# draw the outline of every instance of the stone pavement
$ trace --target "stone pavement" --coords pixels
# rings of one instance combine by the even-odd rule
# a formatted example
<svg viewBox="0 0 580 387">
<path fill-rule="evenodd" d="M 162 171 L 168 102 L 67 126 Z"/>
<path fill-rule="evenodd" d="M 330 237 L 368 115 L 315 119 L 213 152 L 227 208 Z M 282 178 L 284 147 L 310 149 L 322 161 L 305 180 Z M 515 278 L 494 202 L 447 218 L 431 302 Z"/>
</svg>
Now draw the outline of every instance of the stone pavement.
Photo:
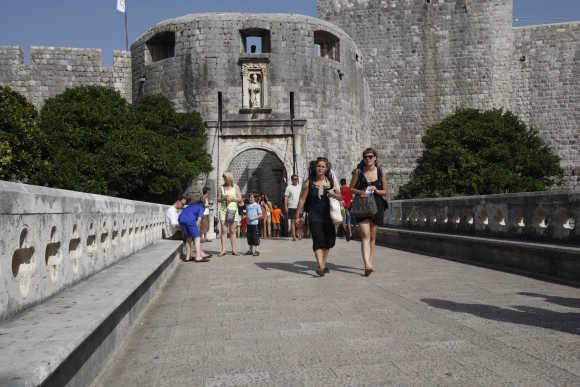
<svg viewBox="0 0 580 387">
<path fill-rule="evenodd" d="M 97 386 L 223 386 L 246 385 L 258 386 L 341 385 L 476 385 L 565 386 L 580 385 L 580 289 L 564 286 L 488 269 L 381 247 L 377 249 L 376 271 L 368 279 L 362 276 L 359 243 L 339 241 L 331 253 L 331 273 L 322 278 L 315 277 L 310 240 L 296 242 L 282 241 L 264 241 L 262 255 L 258 257 L 236 256 L 215 257 L 208 263 L 180 263 L 174 276 L 151 305 L 127 341 L 97 381 Z M 202 244 L 207 250 L 216 251 L 217 242 Z"/>
</svg>

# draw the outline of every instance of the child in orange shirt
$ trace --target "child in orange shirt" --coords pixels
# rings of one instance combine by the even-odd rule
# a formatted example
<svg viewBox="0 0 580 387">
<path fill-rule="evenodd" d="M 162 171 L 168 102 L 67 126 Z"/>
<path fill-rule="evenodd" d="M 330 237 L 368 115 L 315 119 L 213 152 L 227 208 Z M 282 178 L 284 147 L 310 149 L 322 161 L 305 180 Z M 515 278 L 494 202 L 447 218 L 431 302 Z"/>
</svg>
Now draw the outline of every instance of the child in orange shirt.
<svg viewBox="0 0 580 387">
<path fill-rule="evenodd" d="M 271 212 L 271 216 L 273 228 L 273 236 L 276 237 L 280 237 L 280 226 L 281 222 L 282 210 L 278 207 L 277 203 L 272 206 L 274 207 Z"/>
</svg>

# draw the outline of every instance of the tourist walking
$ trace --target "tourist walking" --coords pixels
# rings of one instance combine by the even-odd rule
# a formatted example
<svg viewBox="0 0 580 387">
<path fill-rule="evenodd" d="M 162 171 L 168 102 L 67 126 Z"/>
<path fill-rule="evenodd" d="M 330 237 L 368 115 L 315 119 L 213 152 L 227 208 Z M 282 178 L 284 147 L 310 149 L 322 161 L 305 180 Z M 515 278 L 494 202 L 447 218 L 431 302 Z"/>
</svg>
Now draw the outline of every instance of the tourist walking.
<svg viewBox="0 0 580 387">
<path fill-rule="evenodd" d="M 272 210 L 273 208 L 272 203 L 266 196 L 265 198 L 266 212 L 266 216 L 265 220 L 267 236 L 268 238 L 272 238 Z"/>
<path fill-rule="evenodd" d="M 302 238 L 301 230 L 297 227 L 296 220 L 296 209 L 300 198 L 301 188 L 299 185 L 299 177 L 295 174 L 291 176 L 291 184 L 286 187 L 284 195 L 284 210 L 286 213 L 287 217 L 290 221 L 290 229 L 293 242 Z"/>
<path fill-rule="evenodd" d="M 206 197 L 203 204 L 204 204 L 204 213 L 200 224 L 201 242 L 206 242 L 208 241 L 207 234 L 209 230 L 210 225 L 210 221 L 209 217 L 210 213 L 210 204 L 208 199 L 207 196 Z"/>
<path fill-rule="evenodd" d="M 222 178 L 225 180 L 218 193 L 218 201 L 220 205 L 219 210 L 220 232 L 221 247 L 219 256 L 225 256 L 226 234 L 227 234 L 230 240 L 232 255 L 237 255 L 235 239 L 235 225 L 236 215 L 238 212 L 238 205 L 241 201 L 241 193 L 238 185 L 233 183 L 233 176 L 231 172 L 227 171 L 222 174 Z"/>
<path fill-rule="evenodd" d="M 351 193 L 355 195 L 351 207 L 354 212 L 356 207 L 357 196 L 361 198 L 369 198 L 373 199 L 376 205 L 376 211 L 374 215 L 370 216 L 358 217 L 355 212 L 354 214 L 359 227 L 361 238 L 361 251 L 364 267 L 365 276 L 369 276 L 374 270 L 373 261 L 375 253 L 377 226 L 383 225 L 383 218 L 386 205 L 385 196 L 388 192 L 387 176 L 382 165 L 377 162 L 377 153 L 375 149 L 369 147 L 363 151 L 363 159 L 357 166 L 353 172 L 350 184 Z"/>
<path fill-rule="evenodd" d="M 262 194 L 260 197 L 259 203 L 260 207 L 261 205 L 262 215 L 259 221 L 259 222 L 261 233 L 261 235 L 263 239 L 267 239 L 269 235 L 267 226 L 269 222 L 268 221 L 268 213 L 269 213 L 266 200 L 264 195 Z"/>
<path fill-rule="evenodd" d="M 256 194 L 250 193 L 248 196 L 248 203 L 246 206 L 247 232 L 247 242 L 249 247 L 246 255 L 260 256 L 259 247 L 260 243 L 259 232 L 259 220 L 262 215 L 262 208 L 256 201 Z"/>
<path fill-rule="evenodd" d="M 340 188 L 343 199 L 341 203 L 344 209 L 344 218 L 342 226 L 344 235 L 347 242 L 351 239 L 352 235 L 351 218 L 350 210 L 351 202 L 351 196 L 350 187 L 346 184 L 346 179 L 342 178 L 340 182 L 341 188 Z"/>
<path fill-rule="evenodd" d="M 330 216 L 330 205 L 329 198 L 332 197 L 338 200 L 343 200 L 339 188 L 335 183 L 331 171 L 331 166 L 327 159 L 323 157 L 319 157 L 310 171 L 308 179 L 303 185 L 298 205 L 296 211 L 296 219 L 298 223 L 303 223 L 302 210 L 306 206 L 309 215 L 308 219 L 313 245 L 314 254 L 319 267 L 315 272 L 321 277 L 328 273 L 327 261 L 330 249 L 335 246 L 336 236 L 335 227 Z"/>
<path fill-rule="evenodd" d="M 185 242 L 185 257 L 184 261 L 188 262 L 193 260 L 197 262 L 208 262 L 208 258 L 212 256 L 206 253 L 201 249 L 200 238 L 200 232 L 197 225 L 198 221 L 203 217 L 204 209 L 204 200 L 208 195 L 209 189 L 204 188 L 199 197 L 190 202 L 188 206 L 183 209 L 180 214 L 178 219 L 180 228 L 183 234 Z M 195 245 L 195 259 L 192 258 L 192 248 L 193 242 Z"/>
</svg>

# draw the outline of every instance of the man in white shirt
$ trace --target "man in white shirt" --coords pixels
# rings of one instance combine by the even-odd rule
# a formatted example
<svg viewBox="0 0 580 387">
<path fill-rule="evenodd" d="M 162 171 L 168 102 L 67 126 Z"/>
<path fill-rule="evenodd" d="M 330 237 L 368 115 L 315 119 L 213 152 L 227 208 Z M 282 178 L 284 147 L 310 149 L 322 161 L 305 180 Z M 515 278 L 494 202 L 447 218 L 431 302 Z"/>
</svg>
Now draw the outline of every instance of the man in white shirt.
<svg viewBox="0 0 580 387">
<path fill-rule="evenodd" d="M 284 205 L 285 211 L 290 222 L 291 234 L 293 242 L 294 241 L 302 238 L 301 233 L 297 226 L 295 218 L 296 214 L 296 210 L 298 203 L 300 197 L 301 189 L 300 185 L 298 184 L 299 180 L 297 175 L 291 175 L 291 185 L 287 185 L 284 196 Z"/>
<path fill-rule="evenodd" d="M 185 203 L 185 199 L 180 199 L 170 206 L 166 212 L 165 223 L 165 238 L 168 239 L 181 240 L 182 238 L 178 220 L 180 210 L 184 207 Z"/>
</svg>

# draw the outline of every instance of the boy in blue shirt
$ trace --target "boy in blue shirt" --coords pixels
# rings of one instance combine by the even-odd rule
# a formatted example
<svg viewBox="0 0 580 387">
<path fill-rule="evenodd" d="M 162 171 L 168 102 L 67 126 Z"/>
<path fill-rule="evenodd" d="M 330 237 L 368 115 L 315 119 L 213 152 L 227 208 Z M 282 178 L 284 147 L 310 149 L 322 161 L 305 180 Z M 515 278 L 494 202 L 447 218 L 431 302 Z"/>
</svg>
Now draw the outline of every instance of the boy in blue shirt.
<svg viewBox="0 0 580 387">
<path fill-rule="evenodd" d="M 249 250 L 245 253 L 247 255 L 260 256 L 259 247 L 260 242 L 259 233 L 259 220 L 262 215 L 262 210 L 260 205 L 256 201 L 256 193 L 250 193 L 248 197 L 248 205 L 246 206 L 247 226 L 247 241 L 249 246 Z"/>
<path fill-rule="evenodd" d="M 201 248 L 200 239 L 200 233 L 197 225 L 198 221 L 202 218 L 205 210 L 204 202 L 208 195 L 209 189 L 205 186 L 202 191 L 202 195 L 184 209 L 182 211 L 178 218 L 181 231 L 186 242 L 185 246 L 186 256 L 184 261 L 188 262 L 192 261 L 199 262 L 209 262 L 208 258 L 212 256 L 204 253 Z M 196 258 L 192 260 L 192 242 L 195 240 Z"/>
</svg>

